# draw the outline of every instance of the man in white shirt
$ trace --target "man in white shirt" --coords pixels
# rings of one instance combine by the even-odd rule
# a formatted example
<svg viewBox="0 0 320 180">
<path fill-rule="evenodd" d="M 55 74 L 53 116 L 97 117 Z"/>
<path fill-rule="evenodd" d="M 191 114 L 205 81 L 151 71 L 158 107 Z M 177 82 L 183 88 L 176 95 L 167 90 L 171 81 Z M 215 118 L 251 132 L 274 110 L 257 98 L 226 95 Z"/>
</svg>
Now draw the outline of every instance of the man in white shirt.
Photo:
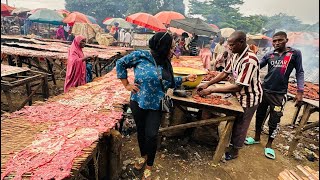
<svg viewBox="0 0 320 180">
<path fill-rule="evenodd" d="M 126 47 L 129 47 L 131 45 L 132 37 L 130 32 L 128 31 L 126 31 L 124 35 L 124 43 Z"/>
</svg>

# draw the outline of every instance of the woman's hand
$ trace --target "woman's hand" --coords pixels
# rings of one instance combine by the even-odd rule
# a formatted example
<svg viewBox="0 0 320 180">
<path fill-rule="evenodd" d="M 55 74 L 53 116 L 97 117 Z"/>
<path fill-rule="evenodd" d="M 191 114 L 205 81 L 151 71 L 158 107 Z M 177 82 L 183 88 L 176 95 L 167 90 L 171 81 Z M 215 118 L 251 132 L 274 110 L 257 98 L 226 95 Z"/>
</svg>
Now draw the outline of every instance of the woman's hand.
<svg viewBox="0 0 320 180">
<path fill-rule="evenodd" d="M 127 89 L 127 90 L 132 92 L 135 93 L 139 92 L 139 89 L 138 84 L 133 84 L 135 85 L 129 84 L 124 87 Z"/>
<path fill-rule="evenodd" d="M 192 82 L 196 81 L 197 77 L 197 75 L 193 74 L 191 74 L 187 76 L 186 81 L 188 81 Z"/>
<path fill-rule="evenodd" d="M 206 83 L 205 83 L 198 85 L 196 88 L 197 91 L 201 91 L 208 88 L 210 86 Z"/>
</svg>

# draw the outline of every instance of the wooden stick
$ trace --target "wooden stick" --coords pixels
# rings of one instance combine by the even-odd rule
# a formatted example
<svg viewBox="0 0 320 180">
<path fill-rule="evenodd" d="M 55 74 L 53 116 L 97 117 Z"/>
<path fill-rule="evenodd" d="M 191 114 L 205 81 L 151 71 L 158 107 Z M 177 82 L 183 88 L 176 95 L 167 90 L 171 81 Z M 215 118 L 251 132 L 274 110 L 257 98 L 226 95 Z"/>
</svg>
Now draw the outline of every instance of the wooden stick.
<svg viewBox="0 0 320 180">
<path fill-rule="evenodd" d="M 227 117 L 222 117 L 210 119 L 198 121 L 197 122 L 193 122 L 184 124 L 174 125 L 176 126 L 171 126 L 163 128 L 160 129 L 159 132 L 160 133 L 167 131 L 176 130 L 185 129 L 189 128 L 203 126 L 218 123 L 224 121 L 234 121 L 235 119 L 235 117 L 233 116 L 225 116 Z"/>
<path fill-rule="evenodd" d="M 308 166 L 304 166 L 305 169 L 310 173 L 311 173 L 311 174 L 315 179 L 319 180 L 319 178 L 320 177 L 316 176 L 316 171 L 315 171 L 309 167 Z"/>
<path fill-rule="evenodd" d="M 284 172 L 286 172 L 290 178 L 294 180 L 299 180 L 292 174 L 291 173 L 288 169 L 285 169 Z"/>
</svg>

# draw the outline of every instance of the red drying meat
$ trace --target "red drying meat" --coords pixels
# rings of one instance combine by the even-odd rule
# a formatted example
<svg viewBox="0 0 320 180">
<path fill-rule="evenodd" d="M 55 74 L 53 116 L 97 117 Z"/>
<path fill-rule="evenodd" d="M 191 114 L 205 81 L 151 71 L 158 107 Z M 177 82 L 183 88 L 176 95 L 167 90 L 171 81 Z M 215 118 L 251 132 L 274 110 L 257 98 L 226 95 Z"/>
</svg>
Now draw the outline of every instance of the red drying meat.
<svg viewBox="0 0 320 180">
<path fill-rule="evenodd" d="M 209 71 L 207 75 L 204 76 L 203 81 L 209 81 L 213 79 L 215 77 L 221 72 L 218 71 Z M 223 80 L 227 81 L 227 77 L 226 79 Z"/>
<path fill-rule="evenodd" d="M 215 105 L 232 105 L 232 103 L 227 100 L 223 100 L 221 96 L 213 95 L 209 95 L 205 97 L 202 97 L 198 95 L 194 95 L 193 97 L 194 101 L 201 103 L 203 103 Z"/>
<path fill-rule="evenodd" d="M 314 84 L 309 82 L 305 82 L 304 86 L 304 90 L 303 97 L 307 99 L 310 99 L 319 101 L 319 85 Z M 293 94 L 294 95 L 298 94 L 297 93 L 297 89 L 296 84 L 289 83 L 288 88 L 289 93 Z"/>
</svg>

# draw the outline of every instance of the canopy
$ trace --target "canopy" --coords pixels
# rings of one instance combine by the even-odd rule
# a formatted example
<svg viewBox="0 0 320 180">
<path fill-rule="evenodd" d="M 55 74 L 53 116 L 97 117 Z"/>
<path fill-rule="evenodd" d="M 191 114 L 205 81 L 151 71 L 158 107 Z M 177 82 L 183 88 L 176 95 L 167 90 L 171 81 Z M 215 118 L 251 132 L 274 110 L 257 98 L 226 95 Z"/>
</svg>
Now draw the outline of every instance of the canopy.
<svg viewBox="0 0 320 180">
<path fill-rule="evenodd" d="M 166 27 L 156 18 L 152 15 L 147 13 L 143 13 L 139 12 L 141 13 L 136 13 L 131 15 L 126 18 L 126 21 L 143 27 L 148 28 L 155 31 L 166 31 Z"/>
<path fill-rule="evenodd" d="M 96 19 L 94 17 L 87 15 L 86 15 L 89 20 L 94 24 L 98 24 Z"/>
<path fill-rule="evenodd" d="M 222 28 L 221 30 L 220 28 L 221 36 L 227 38 L 234 32 L 235 32 L 235 29 L 231 28 Z"/>
<path fill-rule="evenodd" d="M 202 35 L 211 36 L 211 35 L 216 33 L 219 32 L 219 29 L 216 29 L 212 27 L 208 24 L 199 18 L 185 18 L 187 19 L 171 20 L 170 26 L 172 27 L 179 28 L 191 33 L 195 33 L 197 35 Z"/>
<path fill-rule="evenodd" d="M 72 26 L 75 22 L 86 23 L 91 23 L 91 22 L 87 16 L 86 15 L 79 12 L 73 12 L 69 14 L 63 21 L 63 22 L 68 24 Z"/>
<path fill-rule="evenodd" d="M 30 9 L 26 8 L 18 8 L 14 9 L 11 13 L 13 16 L 13 14 L 17 14 L 18 15 L 22 13 L 26 13 L 30 11 Z"/>
<path fill-rule="evenodd" d="M 42 9 L 46 9 L 44 8 L 36 8 L 38 9 L 34 9 L 27 13 L 29 14 L 33 14 L 37 11 Z"/>
<path fill-rule="evenodd" d="M 155 16 L 158 20 L 164 24 L 169 25 L 171 21 L 171 20 L 176 19 L 185 19 L 184 15 L 183 15 L 180 13 L 172 11 L 164 11 L 157 13 Z"/>
<path fill-rule="evenodd" d="M 111 18 L 103 22 L 103 24 L 108 25 L 114 25 L 115 22 L 119 23 L 119 26 L 118 27 L 126 29 L 133 29 L 133 26 L 128 22 L 121 18 Z"/>
<path fill-rule="evenodd" d="M 269 37 L 264 35 L 259 34 L 253 35 L 247 34 L 247 43 L 250 44 L 254 44 L 259 47 L 271 47 L 272 45 L 272 38 Z"/>
<path fill-rule="evenodd" d="M 107 17 L 101 22 L 105 23 L 104 22 L 110 19 L 112 19 L 112 17 Z"/>
<path fill-rule="evenodd" d="M 61 21 L 63 21 L 63 17 L 60 14 L 53 10 L 47 9 L 39 9 L 41 10 L 37 10 L 34 14 L 30 15 L 28 19 L 34 22 L 42 23 L 46 23 L 56 25 L 60 25 L 65 24 Z"/>
</svg>

